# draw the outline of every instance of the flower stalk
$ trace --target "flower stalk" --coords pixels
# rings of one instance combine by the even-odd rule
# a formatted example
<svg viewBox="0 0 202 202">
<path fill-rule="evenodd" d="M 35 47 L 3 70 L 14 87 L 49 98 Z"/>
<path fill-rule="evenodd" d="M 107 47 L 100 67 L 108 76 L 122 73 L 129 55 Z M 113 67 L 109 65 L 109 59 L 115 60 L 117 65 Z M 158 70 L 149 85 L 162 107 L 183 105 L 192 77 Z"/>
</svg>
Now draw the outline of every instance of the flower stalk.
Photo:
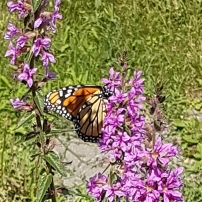
<svg viewBox="0 0 202 202">
<path fill-rule="evenodd" d="M 43 114 L 43 98 L 41 88 L 48 81 L 55 78 L 56 74 L 49 71 L 50 63 L 56 63 L 55 58 L 51 51 L 51 42 L 50 33 L 56 33 L 56 19 L 62 19 L 62 16 L 59 12 L 59 7 L 62 0 L 57 0 L 53 1 L 54 5 L 53 11 L 49 11 L 47 10 L 50 0 L 20 0 L 16 1 L 9 1 L 7 5 L 9 12 L 18 12 L 18 19 L 24 22 L 24 27 L 21 29 L 17 27 L 11 22 L 8 23 L 8 28 L 3 38 L 10 41 L 8 49 L 5 54 L 5 57 L 10 57 L 10 64 L 16 67 L 13 76 L 14 79 L 19 81 L 23 85 L 25 85 L 28 89 L 27 93 L 21 98 L 11 98 L 10 101 L 14 109 L 26 112 L 20 121 L 18 127 L 28 123 L 28 121 L 34 119 L 35 117 L 36 123 L 35 127 L 31 127 L 31 131 L 27 133 L 25 140 L 35 138 L 35 142 L 39 149 L 39 154 L 33 156 L 36 160 L 36 166 L 39 170 L 40 175 L 34 179 L 38 179 L 37 190 L 44 190 L 44 193 L 36 192 L 36 201 L 43 201 L 48 197 L 54 202 L 56 202 L 56 192 L 53 180 L 53 170 L 58 170 L 56 164 L 59 165 L 59 158 L 55 156 L 52 150 L 54 146 L 49 139 L 45 135 L 51 131 Z M 47 167 L 44 170 L 43 166 L 38 165 L 38 163 L 44 161 Z M 38 74 L 39 70 L 44 72 L 44 77 Z M 41 59 L 41 68 L 37 61 Z M 54 155 L 55 161 L 50 161 L 52 160 Z M 38 67 L 34 66 L 38 63 Z M 61 168 L 60 171 L 62 173 Z"/>
</svg>

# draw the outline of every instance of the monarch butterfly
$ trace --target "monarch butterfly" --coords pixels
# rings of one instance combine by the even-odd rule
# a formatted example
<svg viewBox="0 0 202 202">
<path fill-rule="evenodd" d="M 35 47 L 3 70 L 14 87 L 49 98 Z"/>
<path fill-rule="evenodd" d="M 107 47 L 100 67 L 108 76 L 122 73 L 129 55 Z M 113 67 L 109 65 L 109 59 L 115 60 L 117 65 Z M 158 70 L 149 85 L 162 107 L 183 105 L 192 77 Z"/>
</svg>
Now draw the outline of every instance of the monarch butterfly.
<svg viewBox="0 0 202 202">
<path fill-rule="evenodd" d="M 44 105 L 49 109 L 55 112 L 73 122 L 74 126 L 79 138 L 86 142 L 97 142 L 102 135 L 101 133 L 101 129 L 103 125 L 103 120 L 106 114 L 106 105 L 107 99 L 113 94 L 110 90 L 105 87 L 100 86 L 88 85 L 83 86 L 81 85 L 73 86 L 68 86 L 61 89 L 50 92 L 45 96 L 45 100 Z"/>
</svg>

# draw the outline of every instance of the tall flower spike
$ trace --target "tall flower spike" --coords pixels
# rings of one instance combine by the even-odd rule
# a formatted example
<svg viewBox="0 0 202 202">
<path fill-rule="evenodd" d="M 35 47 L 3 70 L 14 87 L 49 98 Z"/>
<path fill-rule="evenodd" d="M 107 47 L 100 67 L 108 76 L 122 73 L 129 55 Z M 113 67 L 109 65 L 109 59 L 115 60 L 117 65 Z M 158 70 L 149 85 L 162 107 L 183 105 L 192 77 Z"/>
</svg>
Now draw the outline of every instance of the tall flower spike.
<svg viewBox="0 0 202 202">
<path fill-rule="evenodd" d="M 171 158 L 176 156 L 178 152 L 177 147 L 172 145 L 169 143 L 163 144 L 160 137 L 155 139 L 154 144 L 149 149 L 145 144 L 147 136 L 145 128 L 146 124 L 143 104 L 146 98 L 143 95 L 143 83 L 144 79 L 141 78 L 141 71 L 135 71 L 133 77 L 134 78 L 127 79 L 126 75 L 127 69 L 127 65 L 123 65 L 123 73 L 115 72 L 113 68 L 110 69 L 110 78 L 102 80 L 104 84 L 110 88 L 114 93 L 108 100 L 106 107 L 107 114 L 104 120 L 104 125 L 102 131 L 103 136 L 100 140 L 99 144 L 101 151 L 107 154 L 112 166 L 108 180 L 106 180 L 105 184 L 100 190 L 98 184 L 94 183 L 94 189 L 88 189 L 88 193 L 92 194 L 96 201 L 101 201 L 101 197 L 104 194 L 108 201 L 120 201 L 125 199 L 125 201 L 152 202 L 160 202 L 163 195 L 164 200 L 183 201 L 181 193 L 182 182 L 179 177 L 182 171 L 173 171 L 169 166 L 168 162 L 171 162 Z M 95 181 L 96 177 L 90 179 L 88 185 Z"/>
</svg>

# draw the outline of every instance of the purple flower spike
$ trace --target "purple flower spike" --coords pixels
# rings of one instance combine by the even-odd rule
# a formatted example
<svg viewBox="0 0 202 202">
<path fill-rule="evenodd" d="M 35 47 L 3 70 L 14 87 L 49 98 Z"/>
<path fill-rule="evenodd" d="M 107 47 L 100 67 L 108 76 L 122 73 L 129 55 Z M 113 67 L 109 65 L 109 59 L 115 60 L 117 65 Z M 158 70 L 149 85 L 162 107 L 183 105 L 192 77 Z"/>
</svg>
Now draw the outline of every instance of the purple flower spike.
<svg viewBox="0 0 202 202">
<path fill-rule="evenodd" d="M 39 54 L 40 52 L 41 51 L 44 49 L 47 50 L 51 47 L 50 46 L 51 39 L 47 37 L 43 38 L 45 39 L 39 38 L 37 38 L 34 42 L 34 46 L 33 44 L 32 50 L 36 58 Z"/>
<path fill-rule="evenodd" d="M 37 68 L 30 69 L 30 68 L 28 64 L 24 64 L 24 69 L 23 73 L 21 73 L 18 77 L 19 80 L 22 81 L 26 81 L 28 86 L 31 87 L 33 83 L 33 76 L 37 70 Z"/>
<path fill-rule="evenodd" d="M 182 183 L 179 176 L 182 172 L 182 168 L 171 172 L 168 162 L 170 162 L 171 158 L 177 155 L 178 151 L 177 147 L 169 143 L 163 144 L 160 137 L 155 134 L 150 135 L 146 129 L 147 124 L 153 125 L 150 123 L 146 122 L 143 103 L 146 99 L 143 95 L 143 83 L 144 79 L 141 78 L 141 71 L 135 71 L 133 77 L 129 79 L 127 77 L 127 68 L 123 65 L 123 73 L 115 72 L 113 68 L 110 69 L 110 79 L 105 78 L 101 81 L 114 93 L 109 98 L 106 104 L 106 110 L 107 112 L 104 121 L 104 125 L 101 131 L 103 136 L 99 142 L 99 146 L 102 152 L 107 153 L 108 159 L 113 165 L 117 165 L 117 167 L 112 166 L 112 171 L 110 171 L 108 183 L 104 184 L 98 188 L 96 177 L 90 180 L 93 185 L 88 191 L 97 201 L 100 201 L 100 195 L 105 196 L 106 200 L 111 202 L 130 201 L 146 202 L 173 201 L 183 201 L 181 192 Z M 148 140 L 153 138 L 154 135 L 156 135 L 153 142 Z"/>
<path fill-rule="evenodd" d="M 4 39 L 10 39 L 14 36 L 21 33 L 21 31 L 17 28 L 15 26 L 12 22 L 9 22 L 8 26 L 7 31 L 4 36 Z"/>
</svg>

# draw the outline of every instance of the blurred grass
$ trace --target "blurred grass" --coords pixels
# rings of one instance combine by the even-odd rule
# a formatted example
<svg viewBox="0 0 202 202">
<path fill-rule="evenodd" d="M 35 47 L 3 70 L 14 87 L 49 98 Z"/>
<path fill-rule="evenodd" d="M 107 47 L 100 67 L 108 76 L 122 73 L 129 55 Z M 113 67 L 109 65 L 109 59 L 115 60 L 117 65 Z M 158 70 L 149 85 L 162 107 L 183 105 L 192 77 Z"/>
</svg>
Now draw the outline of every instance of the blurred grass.
<svg viewBox="0 0 202 202">
<path fill-rule="evenodd" d="M 58 87 L 81 83 L 86 84 L 100 84 L 101 78 L 108 75 L 108 71 L 111 66 L 118 67 L 118 59 L 124 51 L 127 51 L 127 57 L 129 66 L 134 69 L 142 70 L 145 78 L 145 88 L 146 94 L 153 94 L 155 87 L 158 82 L 165 82 L 164 94 L 166 95 L 166 101 L 164 105 L 166 117 L 174 124 L 171 139 L 178 137 L 182 140 L 182 144 L 185 158 L 189 158 L 196 160 L 194 156 L 195 148 L 202 142 L 201 127 L 200 122 L 197 126 L 190 121 L 186 113 L 189 110 L 194 108 L 201 109 L 201 95 L 202 81 L 201 83 L 202 65 L 202 1 L 166 0 L 167 1 L 155 0 L 96 0 L 92 1 L 72 0 L 62 1 L 61 10 L 64 19 L 58 23 L 58 31 L 55 37 L 53 37 L 52 49 L 56 57 L 57 61 L 56 65 L 52 65 L 51 70 L 57 73 L 58 79 L 48 83 L 45 88 L 46 92 L 56 87 Z M 19 118 L 20 114 L 12 110 L 9 103 L 9 98 L 18 96 L 24 92 L 19 84 L 15 87 L 16 83 L 12 78 L 13 68 L 9 65 L 9 61 L 4 56 L 8 43 L 3 40 L 3 36 L 0 41 L 0 67 L 1 71 L 0 82 L 0 93 L 1 97 L 0 106 L 2 127 L 0 128 L 2 136 L 5 134 L 4 123 L 5 118 L 9 119 L 12 128 Z M 17 153 L 13 148 L 15 145 L 14 136 L 14 132 L 7 127 L 6 132 L 6 146 L 4 150 L 6 154 L 3 164 L 4 169 L 10 166 L 4 162 L 10 161 L 11 156 L 15 153 L 18 160 L 27 157 L 27 151 L 22 151 L 20 144 L 16 145 Z M 184 191 L 185 201 L 193 201 L 201 199 L 200 181 L 198 186 L 194 186 L 194 180 L 192 185 L 186 183 Z M 9 16 L 4 2 L 0 5 L 4 11 L 0 15 L 0 33 L 2 37 L 5 30 L 9 19 L 14 18 Z M 198 167 L 192 163 L 191 172 L 195 174 L 199 172 Z M 12 177 L 15 180 L 19 178 L 7 171 L 7 175 Z M 194 135 L 197 131 L 197 141 L 193 143 Z M 186 138 L 189 134 L 193 134 L 191 141 Z M 3 144 L 3 137 L 1 137 L 0 143 L 1 149 Z M 201 162 L 202 157 L 201 153 L 201 159 L 197 157 L 197 162 Z M 26 165 L 19 165 L 27 167 L 29 162 L 27 160 Z M 14 145 L 9 148 L 11 141 Z"/>
</svg>

